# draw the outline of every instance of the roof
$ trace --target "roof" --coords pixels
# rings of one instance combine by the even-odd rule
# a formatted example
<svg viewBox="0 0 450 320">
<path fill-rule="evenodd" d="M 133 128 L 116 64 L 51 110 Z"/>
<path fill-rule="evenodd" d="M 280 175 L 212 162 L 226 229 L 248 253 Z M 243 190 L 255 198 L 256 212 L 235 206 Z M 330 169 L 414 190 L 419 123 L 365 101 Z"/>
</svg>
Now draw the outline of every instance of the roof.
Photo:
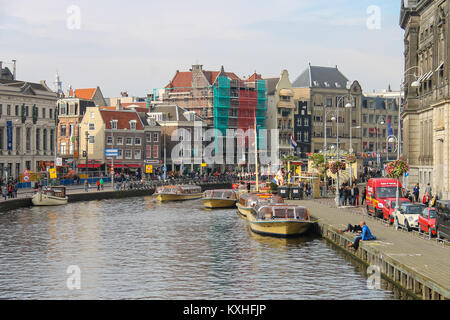
<svg viewBox="0 0 450 320">
<path fill-rule="evenodd" d="M 275 90 L 276 92 L 276 87 L 279 81 L 280 81 L 280 77 L 275 77 L 273 78 L 267 78 L 263 79 L 266 80 L 267 94 L 270 95 L 274 94 Z"/>
<path fill-rule="evenodd" d="M 309 65 L 307 69 L 301 73 L 293 83 L 292 86 L 295 88 L 314 87 L 321 88 L 346 89 L 348 80 L 338 69 L 337 67 L 331 67 L 313 66 Z"/>
<path fill-rule="evenodd" d="M 177 72 L 172 80 L 165 88 L 183 88 L 190 89 L 192 86 L 192 71 L 184 72 L 177 71 Z M 221 71 L 211 71 L 201 70 L 210 85 L 213 85 L 217 79 Z M 234 73 L 232 72 L 225 72 L 225 75 L 231 79 L 241 82 L 243 81 Z M 182 91 L 184 90 L 179 90 Z"/>
<path fill-rule="evenodd" d="M 136 107 L 147 108 L 147 103 L 145 102 L 133 102 L 131 103 L 121 103 L 122 107 L 125 108 L 132 107 Z"/>
<path fill-rule="evenodd" d="M 98 88 L 88 88 L 84 89 L 75 89 L 75 96 L 78 98 L 88 100 L 92 100 L 97 89 Z M 73 96 L 73 90 L 71 89 L 69 93 L 69 96 Z"/>
<path fill-rule="evenodd" d="M 188 121 L 184 115 L 185 112 L 189 111 L 177 105 L 156 105 L 156 106 L 152 108 L 152 110 L 148 112 L 151 113 L 164 113 L 168 115 L 167 119 L 164 121 Z M 197 115 L 196 114 L 197 121 L 201 121 L 202 119 Z"/>
<path fill-rule="evenodd" d="M 118 120 L 118 124 L 117 129 L 130 129 L 129 121 L 134 120 L 136 121 L 136 130 L 143 130 L 144 127 L 136 111 L 134 110 L 120 110 L 122 111 L 114 110 L 102 110 L 101 108 L 100 113 L 107 129 L 111 129 L 111 120 Z"/>
</svg>

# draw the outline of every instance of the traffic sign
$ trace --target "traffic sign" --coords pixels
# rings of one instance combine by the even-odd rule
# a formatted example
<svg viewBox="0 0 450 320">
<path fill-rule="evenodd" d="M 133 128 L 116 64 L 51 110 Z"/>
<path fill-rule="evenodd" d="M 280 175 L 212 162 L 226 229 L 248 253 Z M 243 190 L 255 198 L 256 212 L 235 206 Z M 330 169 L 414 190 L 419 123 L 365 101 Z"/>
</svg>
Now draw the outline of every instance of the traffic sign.
<svg viewBox="0 0 450 320">
<path fill-rule="evenodd" d="M 105 157 L 118 157 L 119 155 L 119 149 L 105 149 Z"/>
</svg>

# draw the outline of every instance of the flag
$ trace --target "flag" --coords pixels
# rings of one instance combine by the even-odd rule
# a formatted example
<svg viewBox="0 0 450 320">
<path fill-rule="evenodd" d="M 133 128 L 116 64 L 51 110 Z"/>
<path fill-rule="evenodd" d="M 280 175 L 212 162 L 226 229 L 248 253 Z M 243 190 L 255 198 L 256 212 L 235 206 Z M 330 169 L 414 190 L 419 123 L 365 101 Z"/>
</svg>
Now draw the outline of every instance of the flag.
<svg viewBox="0 0 450 320">
<path fill-rule="evenodd" d="M 291 146 L 295 149 L 297 146 L 297 144 L 295 140 L 294 139 L 293 135 L 291 134 L 290 142 Z"/>
<path fill-rule="evenodd" d="M 388 136 L 392 136 L 393 134 L 393 130 L 391 126 L 389 117 L 387 117 L 387 122 L 388 132 Z"/>
</svg>

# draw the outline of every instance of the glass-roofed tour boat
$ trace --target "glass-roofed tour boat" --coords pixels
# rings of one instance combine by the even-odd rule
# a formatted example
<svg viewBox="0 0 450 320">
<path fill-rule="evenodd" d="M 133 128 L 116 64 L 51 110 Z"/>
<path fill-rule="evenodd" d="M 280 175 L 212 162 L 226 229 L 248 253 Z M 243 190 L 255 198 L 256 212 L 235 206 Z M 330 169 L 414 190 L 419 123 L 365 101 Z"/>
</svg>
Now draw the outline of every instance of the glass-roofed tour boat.
<svg viewBox="0 0 450 320">
<path fill-rule="evenodd" d="M 202 190 L 200 186 L 192 185 L 168 185 L 166 186 L 162 186 L 158 187 L 153 195 L 157 200 L 162 202 L 169 201 L 178 201 L 198 199 L 202 197 Z"/>
</svg>

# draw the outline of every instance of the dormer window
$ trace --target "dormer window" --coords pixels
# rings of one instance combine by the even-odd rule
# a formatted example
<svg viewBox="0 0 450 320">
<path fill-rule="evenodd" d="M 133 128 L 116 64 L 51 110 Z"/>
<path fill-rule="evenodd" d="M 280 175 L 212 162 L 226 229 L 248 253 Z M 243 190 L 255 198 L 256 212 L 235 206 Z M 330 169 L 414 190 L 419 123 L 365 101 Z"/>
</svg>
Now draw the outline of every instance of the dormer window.
<svg viewBox="0 0 450 320">
<path fill-rule="evenodd" d="M 132 120 L 130 121 L 129 122 L 131 131 L 132 130 L 136 130 L 136 120 Z"/>
<path fill-rule="evenodd" d="M 111 120 L 111 128 L 114 129 L 118 129 L 118 120 Z"/>
</svg>

